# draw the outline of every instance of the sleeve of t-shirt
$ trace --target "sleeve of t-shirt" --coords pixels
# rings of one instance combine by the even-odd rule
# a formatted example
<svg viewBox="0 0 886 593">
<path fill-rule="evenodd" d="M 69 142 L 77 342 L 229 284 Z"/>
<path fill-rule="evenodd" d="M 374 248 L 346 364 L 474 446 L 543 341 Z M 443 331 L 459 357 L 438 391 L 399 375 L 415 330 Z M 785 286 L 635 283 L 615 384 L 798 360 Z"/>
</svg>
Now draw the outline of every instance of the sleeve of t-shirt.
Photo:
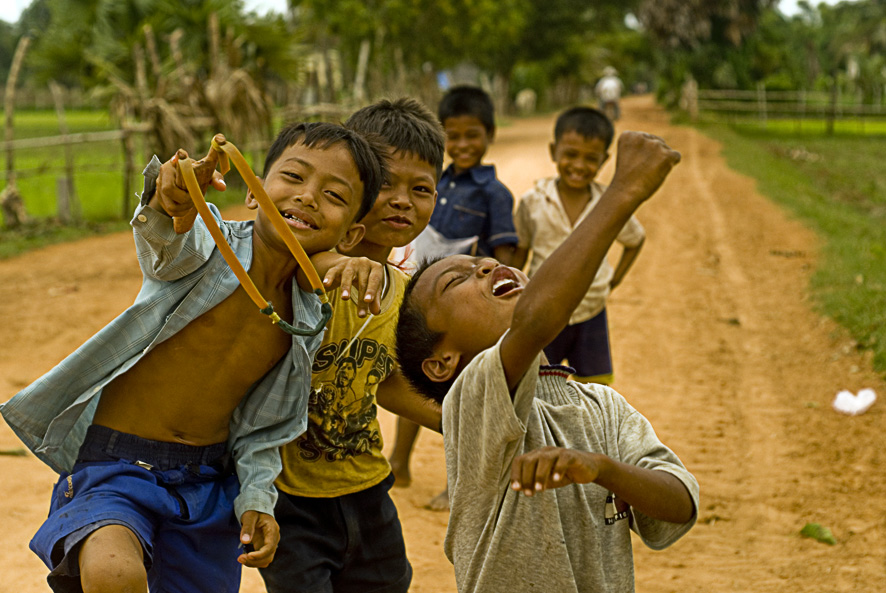
<svg viewBox="0 0 886 593">
<path fill-rule="evenodd" d="M 644 240 L 646 235 L 644 227 L 635 216 L 631 216 L 628 221 L 622 229 L 617 237 L 617 241 L 626 247 L 638 247 Z"/>
<path fill-rule="evenodd" d="M 513 219 L 514 201 L 511 192 L 502 184 L 496 180 L 486 185 L 486 190 L 488 198 L 489 226 L 489 235 L 487 239 L 488 244 L 493 248 L 505 244 L 516 244 L 518 241 Z"/>
<path fill-rule="evenodd" d="M 534 233 L 534 226 L 531 214 L 531 210 L 528 205 L 528 197 L 531 192 L 526 192 L 518 203 L 514 220 L 518 239 L 517 243 L 520 248 L 529 250 L 532 246 Z"/>
<path fill-rule="evenodd" d="M 460 494 L 468 496 L 499 495 L 502 486 L 509 481 L 511 461 L 517 453 L 525 433 L 525 425 L 533 404 L 538 373 L 528 371 L 517 387 L 512 401 L 501 361 L 500 340 L 495 346 L 482 352 L 465 368 L 448 393 L 443 404 L 443 431 L 450 495 L 454 503 Z"/>
<path fill-rule="evenodd" d="M 695 511 L 691 519 L 685 523 L 674 523 L 653 519 L 633 509 L 631 511 L 633 515 L 632 528 L 650 548 L 658 550 L 665 548 L 675 542 L 696 523 L 699 500 L 699 488 L 697 480 L 685 467 L 676 454 L 659 440 L 650 422 L 639 412 L 631 406 L 616 392 L 610 390 L 613 396 L 612 407 L 620 416 L 618 427 L 618 459 L 625 463 L 656 471 L 664 471 L 673 475 L 683 483 L 692 500 Z"/>
<path fill-rule="evenodd" d="M 616 239 L 620 244 L 626 247 L 638 247 L 645 239 L 646 233 L 644 228 L 637 218 L 632 215 L 619 233 Z M 595 199 L 599 200 L 602 195 L 606 190 L 608 186 L 594 182 Z"/>
</svg>

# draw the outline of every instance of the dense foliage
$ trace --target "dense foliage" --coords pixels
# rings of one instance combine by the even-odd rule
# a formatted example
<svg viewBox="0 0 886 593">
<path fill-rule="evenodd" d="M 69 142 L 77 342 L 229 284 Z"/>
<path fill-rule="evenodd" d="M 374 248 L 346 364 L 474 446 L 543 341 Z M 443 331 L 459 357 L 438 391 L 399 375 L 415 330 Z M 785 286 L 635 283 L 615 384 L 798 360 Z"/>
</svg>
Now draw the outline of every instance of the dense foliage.
<svg viewBox="0 0 886 593">
<path fill-rule="evenodd" d="M 88 90 L 105 85 L 114 77 L 135 85 L 134 54 L 154 51 L 165 74 L 178 67 L 170 39 L 177 30 L 181 57 L 195 73 L 210 68 L 211 43 L 207 23 L 210 14 L 215 13 L 228 48 L 236 47 L 236 65 L 250 71 L 260 84 L 307 85 L 318 60 L 335 67 L 337 79 L 319 100 L 349 100 L 353 95 L 362 50 L 367 66 L 365 83 L 369 97 L 386 92 L 420 92 L 436 85 L 436 73 L 470 64 L 481 80 L 510 97 L 523 87 L 536 90 L 543 107 L 577 99 L 599 76 L 604 65 L 615 65 L 629 87 L 639 82 L 672 100 L 687 77 L 694 77 L 702 88 L 753 88 L 761 80 L 771 89 L 825 89 L 837 82 L 844 90 L 875 98 L 882 95 L 886 75 L 886 0 L 861 0 L 829 6 L 801 2 L 801 13 L 789 18 L 778 12 L 778 0 L 445 0 L 290 0 L 286 15 L 245 14 L 242 0 L 35 0 L 16 24 L 0 23 L 0 73 L 7 71 L 17 38 L 26 33 L 35 38 L 22 79 L 26 84 L 41 85 L 51 79 Z M 145 40 L 145 26 L 154 32 L 154 48 Z"/>
</svg>

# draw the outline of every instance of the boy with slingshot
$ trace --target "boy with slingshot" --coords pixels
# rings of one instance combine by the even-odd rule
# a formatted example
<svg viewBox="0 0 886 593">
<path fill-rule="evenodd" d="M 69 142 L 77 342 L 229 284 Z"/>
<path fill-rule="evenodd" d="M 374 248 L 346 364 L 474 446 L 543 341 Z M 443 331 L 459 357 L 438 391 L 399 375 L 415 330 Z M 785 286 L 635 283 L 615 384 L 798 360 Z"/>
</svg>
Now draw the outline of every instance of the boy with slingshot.
<svg viewBox="0 0 886 593">
<path fill-rule="evenodd" d="M 194 206 L 184 189 L 183 175 L 192 164 L 182 152 L 161 167 L 156 159 L 147 167 L 145 190 L 132 222 L 143 284 L 134 304 L 49 372 L 0 407 L 5 420 L 28 447 L 61 476 L 53 494 L 49 516 L 30 544 L 51 570 L 48 580 L 54 591 L 126 591 L 237 592 L 241 565 L 264 567 L 273 559 L 280 532 L 272 514 L 277 494 L 272 483 L 281 469 L 278 447 L 304 431 L 313 356 L 322 339 L 321 303 L 317 296 L 300 288 L 296 276 L 308 271 L 291 256 L 289 242 L 275 230 L 282 222 L 310 255 L 359 242 L 365 229 L 357 222 L 371 208 L 386 173 L 381 154 L 361 136 L 334 124 L 311 123 L 286 126 L 267 153 L 262 184 L 267 196 L 255 221 L 224 221 L 213 205 L 186 231 Z M 215 149 L 195 168 L 201 191 L 224 184 L 214 172 L 219 152 Z M 211 233 L 220 233 L 252 280 L 243 287 L 215 243 Z M 271 323 L 256 311 L 255 293 L 267 301 L 261 311 L 282 322 Z M 259 207 L 258 187 L 247 192 L 246 206 Z M 359 291 L 372 301 L 371 286 Z"/>
</svg>

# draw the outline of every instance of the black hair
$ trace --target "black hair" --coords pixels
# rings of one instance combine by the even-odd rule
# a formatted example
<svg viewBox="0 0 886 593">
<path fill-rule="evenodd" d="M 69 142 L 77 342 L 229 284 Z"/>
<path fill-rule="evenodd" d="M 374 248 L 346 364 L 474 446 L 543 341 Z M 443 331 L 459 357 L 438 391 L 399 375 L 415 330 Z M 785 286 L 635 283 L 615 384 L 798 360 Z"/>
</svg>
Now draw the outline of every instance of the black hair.
<svg viewBox="0 0 886 593">
<path fill-rule="evenodd" d="M 608 117 L 602 112 L 594 108 L 582 106 L 577 106 L 568 109 L 560 114 L 556 121 L 554 132 L 555 143 L 559 142 L 565 132 L 574 131 L 588 139 L 596 138 L 602 140 L 608 149 L 614 137 L 614 128 Z"/>
<path fill-rule="evenodd" d="M 445 135 L 440 123 L 430 110 L 417 100 L 405 96 L 393 101 L 384 99 L 357 111 L 350 116 L 344 125 L 360 134 L 377 136 L 382 143 L 387 145 L 397 152 L 414 155 L 435 168 L 437 180 L 441 176 L 445 147 Z"/>
<path fill-rule="evenodd" d="M 488 134 L 492 135 L 495 130 L 493 102 L 488 94 L 479 87 L 460 85 L 451 88 L 442 98 L 438 107 L 438 116 L 441 123 L 445 123 L 448 118 L 468 115 L 476 117 L 484 126 Z"/>
<path fill-rule="evenodd" d="M 425 375 L 421 364 L 433 355 L 435 347 L 439 344 L 443 336 L 443 332 L 435 332 L 428 327 L 425 315 L 420 306 L 412 297 L 413 290 L 422 274 L 432 265 L 443 258 L 422 261 L 407 285 L 399 311 L 399 316 L 396 329 L 396 357 L 403 375 L 412 387 L 422 395 L 441 404 L 455 378 L 445 382 L 435 382 Z"/>
<path fill-rule="evenodd" d="M 353 159 L 363 186 L 363 193 L 360 207 L 354 221 L 360 221 L 372 208 L 387 174 L 387 167 L 383 149 L 378 142 L 364 137 L 355 131 L 334 123 L 322 122 L 302 122 L 288 124 L 279 133 L 269 149 L 265 159 L 263 176 L 267 177 L 270 169 L 288 147 L 300 143 L 309 148 L 327 149 L 339 143 L 344 143 Z"/>
</svg>

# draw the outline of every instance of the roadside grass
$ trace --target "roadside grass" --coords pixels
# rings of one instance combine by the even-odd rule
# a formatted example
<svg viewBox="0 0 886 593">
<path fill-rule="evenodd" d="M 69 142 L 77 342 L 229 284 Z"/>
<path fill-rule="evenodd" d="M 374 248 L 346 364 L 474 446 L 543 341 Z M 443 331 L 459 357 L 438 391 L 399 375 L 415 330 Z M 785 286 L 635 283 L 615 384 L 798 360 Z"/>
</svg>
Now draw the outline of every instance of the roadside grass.
<svg viewBox="0 0 886 593">
<path fill-rule="evenodd" d="M 57 188 L 65 172 L 65 152 L 63 146 L 15 150 L 14 157 L 17 189 L 22 196 L 30 221 L 21 228 L 13 231 L 0 224 L 0 258 L 13 256 L 45 245 L 67 241 L 98 233 L 125 229 L 137 199 L 135 192 L 141 192 L 143 181 L 141 171 L 150 157 L 140 138 L 135 137 L 135 173 L 130 181 L 130 195 L 124 200 L 124 156 L 122 142 L 110 141 L 77 145 L 73 147 L 75 190 L 79 202 L 81 222 L 65 226 L 58 223 Z M 16 139 L 56 136 L 60 134 L 55 111 L 16 111 L 14 133 Z M 84 111 L 66 111 L 66 121 L 70 133 L 95 132 L 116 129 L 106 111 Z M 225 193 L 214 193 L 210 199 L 222 207 L 238 202 L 244 194 L 242 182 L 234 169 L 227 177 L 228 189 Z M 6 156 L 4 152 L 2 170 L 2 187 L 6 187 Z M 250 162 L 254 155 L 244 154 Z"/>
<path fill-rule="evenodd" d="M 883 165 L 883 156 L 886 152 L 886 136 L 836 134 L 832 136 L 765 129 L 705 124 L 699 128 L 723 144 L 725 157 L 732 168 L 757 179 L 761 192 L 794 213 L 823 239 L 820 260 L 811 280 L 811 289 L 819 310 L 848 329 L 860 348 L 873 350 L 873 365 L 878 372 L 886 373 L 886 169 Z"/>
<path fill-rule="evenodd" d="M 820 136 L 827 133 L 827 121 L 822 118 L 793 119 L 789 118 L 775 118 L 771 117 L 766 120 L 745 117 L 732 119 L 729 124 L 738 131 L 752 133 L 762 132 L 770 134 L 797 136 Z M 886 119 L 838 119 L 834 121 L 833 126 L 834 135 L 841 136 L 849 136 L 866 135 L 881 136 L 886 135 Z"/>
</svg>

